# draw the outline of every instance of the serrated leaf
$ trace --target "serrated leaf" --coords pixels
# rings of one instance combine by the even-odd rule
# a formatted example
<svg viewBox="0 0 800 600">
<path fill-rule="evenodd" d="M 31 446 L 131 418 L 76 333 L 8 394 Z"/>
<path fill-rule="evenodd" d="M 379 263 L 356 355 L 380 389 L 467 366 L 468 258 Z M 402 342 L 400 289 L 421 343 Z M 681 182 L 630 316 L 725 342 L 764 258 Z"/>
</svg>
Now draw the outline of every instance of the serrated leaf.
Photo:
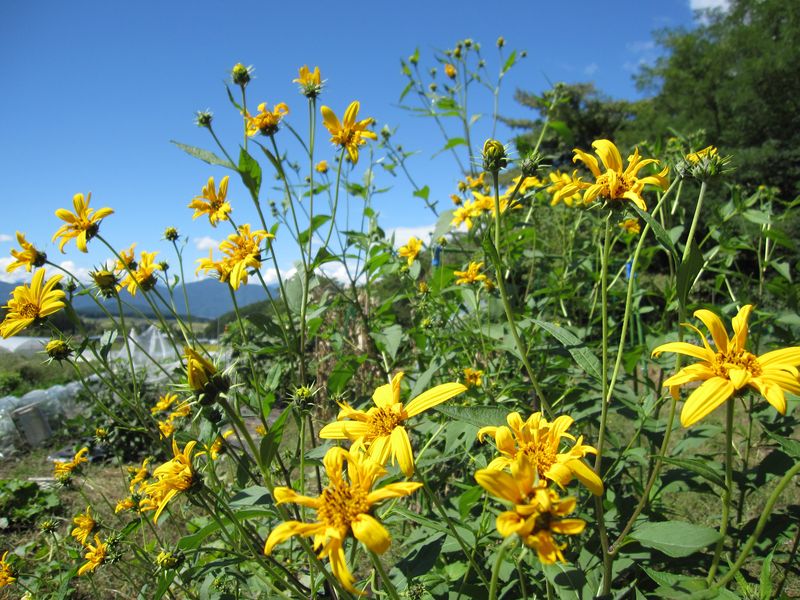
<svg viewBox="0 0 800 600">
<path fill-rule="evenodd" d="M 470 424 L 479 428 L 487 426 L 497 425 L 497 426 L 505 424 L 508 410 L 497 407 L 477 407 L 455 406 L 444 404 L 433 407 L 436 411 L 451 419 Z"/>
<path fill-rule="evenodd" d="M 583 341 L 567 330 L 559 326 L 549 322 L 533 319 L 533 322 L 556 338 L 572 356 L 576 363 L 589 375 L 599 381 L 602 377 L 602 370 L 600 361 L 585 345 Z"/>
<path fill-rule="evenodd" d="M 629 536 L 646 547 L 655 549 L 673 558 L 679 558 L 691 555 L 717 542 L 720 538 L 719 532 L 710 528 L 680 521 L 668 521 L 664 522 L 647 522 L 640 525 Z"/>
<path fill-rule="evenodd" d="M 633 202 L 629 203 L 630 208 L 636 212 L 650 227 L 653 231 L 654 235 L 663 248 L 673 255 L 676 261 L 678 260 L 678 254 L 670 237 L 658 221 L 655 220 L 650 213 L 645 210 L 642 210 L 637 206 Z"/>
<path fill-rule="evenodd" d="M 222 166 L 236 171 L 236 166 L 228 160 L 224 159 L 209 151 L 199 148 L 181 143 L 174 140 L 169 141 L 188 154 L 205 162 L 212 165 Z"/>
<path fill-rule="evenodd" d="M 254 201 L 258 201 L 259 194 L 262 178 L 262 173 L 261 168 L 257 161 L 242 147 L 240 151 L 238 170 L 243 182 L 250 192 Z"/>
<path fill-rule="evenodd" d="M 708 465 L 707 461 L 700 459 L 690 459 L 666 457 L 662 457 L 663 462 L 695 473 L 710 482 L 719 486 L 724 490 L 726 486 L 723 476 Z"/>
</svg>

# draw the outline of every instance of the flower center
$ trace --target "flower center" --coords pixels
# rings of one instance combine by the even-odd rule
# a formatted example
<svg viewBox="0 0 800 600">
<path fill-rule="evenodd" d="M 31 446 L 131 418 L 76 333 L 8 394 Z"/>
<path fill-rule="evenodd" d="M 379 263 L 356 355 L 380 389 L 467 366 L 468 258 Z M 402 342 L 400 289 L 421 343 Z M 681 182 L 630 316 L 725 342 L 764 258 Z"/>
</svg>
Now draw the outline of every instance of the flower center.
<svg viewBox="0 0 800 600">
<path fill-rule="evenodd" d="M 400 415 L 392 411 L 387 410 L 383 408 L 379 408 L 371 414 L 370 413 L 367 423 L 369 427 L 369 438 L 391 435 L 394 429 L 402 419 Z"/>
<path fill-rule="evenodd" d="M 597 178 L 596 183 L 603 186 L 600 195 L 609 199 L 619 199 L 623 197 L 624 193 L 631 189 L 635 181 L 624 174 L 608 169 L 606 173 Z"/>
<path fill-rule="evenodd" d="M 761 375 L 762 371 L 761 367 L 756 356 L 744 350 L 724 352 L 716 352 L 713 368 L 715 375 L 725 378 L 729 378 L 729 369 L 740 369 L 748 371 L 754 377 Z"/>
<path fill-rule="evenodd" d="M 526 443 L 520 447 L 520 451 L 532 460 L 532 465 L 536 468 L 540 479 L 544 479 L 546 473 L 549 469 L 557 460 L 557 454 L 553 444 L 550 443 L 549 436 L 542 436 L 537 440 L 535 439 Z"/>
<path fill-rule="evenodd" d="M 340 530 L 349 528 L 351 523 L 358 515 L 369 512 L 369 506 L 366 493 L 361 489 L 342 481 L 330 483 L 321 494 L 322 503 L 317 512 L 318 519 L 326 525 Z"/>
<path fill-rule="evenodd" d="M 36 304 L 28 302 L 21 307 L 18 311 L 21 316 L 25 318 L 29 318 L 34 319 L 39 316 L 39 308 Z"/>
</svg>

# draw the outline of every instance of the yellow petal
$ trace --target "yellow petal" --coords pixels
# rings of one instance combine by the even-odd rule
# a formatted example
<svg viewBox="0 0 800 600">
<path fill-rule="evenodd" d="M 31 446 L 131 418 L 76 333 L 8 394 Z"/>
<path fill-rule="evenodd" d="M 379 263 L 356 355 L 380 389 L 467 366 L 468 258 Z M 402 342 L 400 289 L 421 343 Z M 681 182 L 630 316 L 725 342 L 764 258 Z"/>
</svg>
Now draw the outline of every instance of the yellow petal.
<svg viewBox="0 0 800 600">
<path fill-rule="evenodd" d="M 285 487 L 276 487 L 273 492 L 273 496 L 275 500 L 276 504 L 289 503 L 293 503 L 312 508 L 318 508 L 321 506 L 321 502 L 320 498 L 316 498 L 305 496 L 295 493 L 292 489 Z"/>
<path fill-rule="evenodd" d="M 746 369 L 742 369 L 732 368 L 728 370 L 728 376 L 731 381 L 735 387 L 736 390 L 739 390 L 747 384 L 751 378 L 751 373 Z"/>
<path fill-rule="evenodd" d="M 411 494 L 420 488 L 423 484 L 416 482 L 396 482 L 398 483 L 389 484 L 371 492 L 367 496 L 367 503 L 372 504 L 377 503 L 390 498 L 394 498 L 406 496 Z"/>
<path fill-rule="evenodd" d="M 525 521 L 516 512 L 506 511 L 497 516 L 496 522 L 496 527 L 499 533 L 504 537 L 519 533 L 526 526 Z"/>
<path fill-rule="evenodd" d="M 383 553 L 389 548 L 391 541 L 390 535 L 383 525 L 374 518 L 368 514 L 360 513 L 351 523 L 352 532 L 354 536 L 372 551 L 379 554 Z"/>
<path fill-rule="evenodd" d="M 491 469 L 480 469 L 475 474 L 475 479 L 479 485 L 485 489 L 492 495 L 516 504 L 523 501 L 515 481 L 511 475 L 503 471 Z"/>
<path fill-rule="evenodd" d="M 555 532 L 570 535 L 575 535 L 579 534 L 584 530 L 586 523 L 580 519 L 563 519 L 561 520 L 556 520 L 551 523 L 551 530 Z"/>
<path fill-rule="evenodd" d="M 763 378 L 754 378 L 750 383 L 759 390 L 759 391 L 767 400 L 780 414 L 785 415 L 787 406 L 785 396 L 783 390 L 778 384 L 763 380 Z"/>
<path fill-rule="evenodd" d="M 596 153 L 600 158 L 606 167 L 608 169 L 622 173 L 622 159 L 618 149 L 611 141 L 603 139 L 594 141 L 592 145 Z"/>
<path fill-rule="evenodd" d="M 393 463 L 396 458 L 402 472 L 407 478 L 414 474 L 414 461 L 410 441 L 404 427 L 400 426 L 396 426 L 391 433 L 391 451 L 393 458 Z"/>
<path fill-rule="evenodd" d="M 578 459 L 574 459 L 565 464 L 570 469 L 577 479 L 587 487 L 593 495 L 600 496 L 603 494 L 604 486 L 602 481 L 598 474 L 583 461 Z"/>
<path fill-rule="evenodd" d="M 405 410 L 407 416 L 411 417 L 437 405 L 467 390 L 465 385 L 458 383 L 447 383 L 435 387 L 422 393 L 411 401 L 407 406 Z"/>
<path fill-rule="evenodd" d="M 681 413 L 681 423 L 684 427 L 688 427 L 695 423 L 706 416 L 731 397 L 735 390 L 734 384 L 727 379 L 719 377 L 715 377 L 706 381 L 691 394 L 685 403 Z"/>
<path fill-rule="evenodd" d="M 690 382 L 709 379 L 715 376 L 715 372 L 705 363 L 695 363 L 686 367 L 663 382 L 663 387 L 669 387 L 683 385 Z"/>
<path fill-rule="evenodd" d="M 752 305 L 746 305 L 741 308 L 736 316 L 732 319 L 732 323 L 734 334 L 732 341 L 737 349 L 744 349 L 747 340 L 748 332 L 748 320 L 753 307 Z"/>
<path fill-rule="evenodd" d="M 714 341 L 717 350 L 724 353 L 728 351 L 728 345 L 729 341 L 726 330 L 724 325 L 717 315 L 708 310 L 701 309 L 694 312 L 694 316 L 703 322 L 710 332 Z"/>
<path fill-rule="evenodd" d="M 661 345 L 655 348 L 651 352 L 652 356 L 656 357 L 664 352 L 670 352 L 687 355 L 709 362 L 714 362 L 714 354 L 704 348 L 685 342 L 670 342 Z"/>
<path fill-rule="evenodd" d="M 800 347 L 791 347 L 768 352 L 758 357 L 759 364 L 763 367 L 776 367 L 785 365 L 790 366 L 795 366 L 800 365 Z"/>
<path fill-rule="evenodd" d="M 601 174 L 598 164 L 597 159 L 589 154 L 577 148 L 572 151 L 576 154 L 573 158 L 573 164 L 579 160 L 583 162 L 590 170 L 595 177 L 599 177 Z"/>
<path fill-rule="evenodd" d="M 321 439 L 349 439 L 353 440 L 360 437 L 367 435 L 369 428 L 367 424 L 359 421 L 342 421 L 329 424 L 323 427 L 318 434 Z"/>
<path fill-rule="evenodd" d="M 333 543 L 332 541 L 327 553 L 331 564 L 331 570 L 335 576 L 348 591 L 357 595 L 363 595 L 353 587 L 354 579 L 350 571 L 347 566 L 344 553 L 340 542 Z"/>
</svg>

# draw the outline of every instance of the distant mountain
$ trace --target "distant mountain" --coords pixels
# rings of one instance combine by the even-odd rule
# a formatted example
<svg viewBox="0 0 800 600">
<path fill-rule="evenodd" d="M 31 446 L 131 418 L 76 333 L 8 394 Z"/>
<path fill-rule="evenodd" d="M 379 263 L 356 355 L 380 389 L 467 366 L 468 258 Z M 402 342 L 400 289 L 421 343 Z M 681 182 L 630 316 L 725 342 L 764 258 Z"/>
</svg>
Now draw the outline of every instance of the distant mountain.
<svg viewBox="0 0 800 600">
<path fill-rule="evenodd" d="M 226 285 L 210 278 L 186 284 L 186 289 L 189 300 L 189 306 L 192 316 L 205 319 L 213 319 L 233 310 L 233 303 Z M 269 299 L 261 285 L 243 285 L 235 292 L 237 304 L 241 307 Z M 126 310 L 126 315 L 135 315 L 138 311 L 152 317 L 152 309 L 139 292 L 134 298 L 126 290 L 122 290 L 121 297 L 124 303 L 130 305 Z M 87 316 L 102 316 L 103 313 L 94 300 L 86 295 L 76 295 L 73 300 L 73 305 L 77 313 Z M 177 313 L 185 316 L 186 308 L 182 289 L 180 285 L 174 290 L 174 300 Z M 0 282 L 0 306 L 4 305 L 17 284 Z M 114 315 L 117 311 L 116 299 L 104 300 L 105 307 Z M 160 284 L 157 290 L 168 303 L 169 297 L 166 288 Z M 277 285 L 269 286 L 271 293 L 276 299 L 280 291 Z M 151 293 L 151 299 L 158 300 Z M 159 309 L 163 306 L 159 301 Z"/>
</svg>

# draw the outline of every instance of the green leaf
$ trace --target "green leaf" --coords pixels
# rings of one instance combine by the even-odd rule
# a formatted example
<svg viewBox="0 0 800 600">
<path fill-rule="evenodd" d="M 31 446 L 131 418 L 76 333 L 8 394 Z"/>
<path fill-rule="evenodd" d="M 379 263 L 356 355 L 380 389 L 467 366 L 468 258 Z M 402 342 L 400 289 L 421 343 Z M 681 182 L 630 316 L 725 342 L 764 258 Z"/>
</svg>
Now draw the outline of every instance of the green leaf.
<svg viewBox="0 0 800 600">
<path fill-rule="evenodd" d="M 567 124 L 563 121 L 550 121 L 548 126 L 556 132 L 568 146 L 574 145 L 574 135 L 572 131 Z"/>
<path fill-rule="evenodd" d="M 504 74 L 511 68 L 513 67 L 516 62 L 517 54 L 515 50 L 510 53 L 508 58 L 501 69 L 501 73 Z"/>
<path fill-rule="evenodd" d="M 402 326 L 398 324 L 394 324 L 385 328 L 380 332 L 374 332 L 371 334 L 374 339 L 391 358 L 394 362 L 404 334 Z"/>
<path fill-rule="evenodd" d="M 707 461 L 700 459 L 688 459 L 667 457 L 663 457 L 662 462 L 690 471 L 719 486 L 724 490 L 726 487 L 723 476 L 711 467 L 709 466 Z"/>
<path fill-rule="evenodd" d="M 790 267 L 789 263 L 785 261 L 770 261 L 769 264 L 783 277 L 790 283 L 792 283 L 792 279 Z"/>
<path fill-rule="evenodd" d="M 769 431 L 767 431 L 767 435 L 779 444 L 784 452 L 792 458 L 800 461 L 800 442 L 779 435 Z"/>
<path fill-rule="evenodd" d="M 664 522 L 646 522 L 637 527 L 629 536 L 644 546 L 655 549 L 671 557 L 676 558 L 688 556 L 716 542 L 721 538 L 719 532 L 710 528 L 679 521 L 668 521 Z"/>
<path fill-rule="evenodd" d="M 770 600 L 773 591 L 771 571 L 771 567 L 773 559 L 774 550 L 763 560 L 760 576 L 759 594 L 761 600 Z"/>
<path fill-rule="evenodd" d="M 769 225 L 771 222 L 770 216 L 768 213 L 754 209 L 748 209 L 742 213 L 742 217 L 746 220 L 752 223 L 762 225 Z"/>
<path fill-rule="evenodd" d="M 243 107 L 236 101 L 230 88 L 226 83 L 225 85 L 228 97 L 233 106 L 241 113 L 243 112 Z"/>
<path fill-rule="evenodd" d="M 704 259 L 702 253 L 697 246 L 693 239 L 688 253 L 678 268 L 677 275 L 677 290 L 679 301 L 685 307 L 687 298 L 695 279 L 702 268 L 704 263 Z"/>
<path fill-rule="evenodd" d="M 508 410 L 497 407 L 456 406 L 443 404 L 433 407 L 436 411 L 451 419 L 470 424 L 479 428 L 487 426 L 497 426 L 505 424 Z"/>
<path fill-rule="evenodd" d="M 269 468 L 279 448 L 282 438 L 285 424 L 291 411 L 291 405 L 283 410 L 281 414 L 269 428 L 267 435 L 262 438 L 260 446 L 260 456 L 263 468 Z"/>
<path fill-rule="evenodd" d="M 174 140 L 169 141 L 188 154 L 209 164 L 221 166 L 234 170 L 236 169 L 236 166 L 228 160 L 224 159 L 209 151 L 199 148 L 183 144 Z"/>
<path fill-rule="evenodd" d="M 428 185 L 426 185 L 421 188 L 413 192 L 413 196 L 418 197 L 426 201 L 429 199 L 430 189 Z"/>
<path fill-rule="evenodd" d="M 244 148 L 240 148 L 239 164 L 238 169 L 243 182 L 249 190 L 254 201 L 258 201 L 259 194 L 262 178 L 262 172 L 259 164 Z"/>
<path fill-rule="evenodd" d="M 462 138 L 450 138 L 446 144 L 442 148 L 432 155 L 432 158 L 437 156 L 443 152 L 444 152 L 460 145 L 466 145 L 466 140 Z"/>
<path fill-rule="evenodd" d="M 578 365 L 590 376 L 598 380 L 602 380 L 602 372 L 600 360 L 586 347 L 583 341 L 567 330 L 559 326 L 549 322 L 533 319 L 534 323 L 549 333 L 558 340 L 571 355 Z"/>
<path fill-rule="evenodd" d="M 434 373 L 440 369 L 445 363 L 447 362 L 440 357 L 435 357 L 428 369 L 421 374 L 419 376 L 414 383 L 411 390 L 410 398 L 414 398 L 423 392 L 428 386 Z"/>
<path fill-rule="evenodd" d="M 312 217 L 309 227 L 301 232 L 298 237 L 300 245 L 304 245 L 307 244 L 309 239 L 319 227 L 331 220 L 330 215 L 319 214 Z"/>
<path fill-rule="evenodd" d="M 629 205 L 646 223 L 652 230 L 657 240 L 665 250 L 672 254 L 677 263 L 678 260 L 678 255 L 673 243 L 668 234 L 664 229 L 659 222 L 654 219 L 650 213 L 645 210 L 642 210 L 637 206 L 631 202 Z"/>
<path fill-rule="evenodd" d="M 398 102 L 402 102 L 404 98 L 413 87 L 414 83 L 415 82 L 411 81 L 405 87 L 401 93 Z"/>
</svg>

